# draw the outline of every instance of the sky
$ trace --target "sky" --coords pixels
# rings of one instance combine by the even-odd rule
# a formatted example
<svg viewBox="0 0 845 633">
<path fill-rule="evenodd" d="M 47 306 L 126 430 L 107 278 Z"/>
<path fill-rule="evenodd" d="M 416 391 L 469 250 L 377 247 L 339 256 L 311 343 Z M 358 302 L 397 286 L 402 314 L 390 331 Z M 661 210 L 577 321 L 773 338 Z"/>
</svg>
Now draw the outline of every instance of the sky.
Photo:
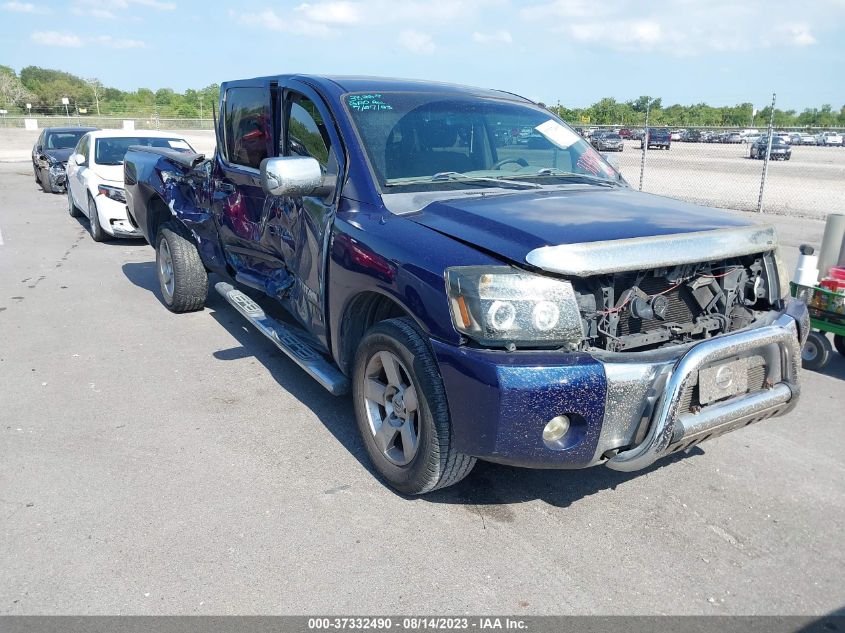
<svg viewBox="0 0 845 633">
<path fill-rule="evenodd" d="M 837 110 L 845 104 L 845 0 L 556 0 L 332 0 L 311 2 L 251 0 L 221 3 L 198 0 L 64 0 L 0 0 L 0 63 L 19 70 L 29 64 L 63 70 L 125 90 L 168 87 L 180 91 L 232 79 L 287 73 L 359 74 L 429 79 L 507 90 L 547 104 L 581 108 L 607 96 L 623 101 L 645 95 L 663 98 L 663 106 L 704 102 L 716 106 L 750 102 L 761 109 L 776 91 L 778 108 L 798 110 L 830 104 Z"/>
</svg>

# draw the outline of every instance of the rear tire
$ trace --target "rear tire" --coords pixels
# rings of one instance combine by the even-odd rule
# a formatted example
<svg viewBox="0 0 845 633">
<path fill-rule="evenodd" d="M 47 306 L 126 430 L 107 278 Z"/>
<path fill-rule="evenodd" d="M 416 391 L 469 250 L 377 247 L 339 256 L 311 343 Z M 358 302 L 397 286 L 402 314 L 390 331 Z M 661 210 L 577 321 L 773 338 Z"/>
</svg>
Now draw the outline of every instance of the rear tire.
<svg viewBox="0 0 845 633">
<path fill-rule="evenodd" d="M 195 244 L 186 229 L 176 222 L 167 222 L 160 227 L 156 239 L 156 268 L 163 301 L 166 307 L 173 312 L 180 313 L 195 311 L 202 309 L 206 301 L 208 293 L 208 276 Z"/>
<path fill-rule="evenodd" d="M 108 239 L 108 235 L 104 230 L 101 225 L 95 199 L 88 193 L 89 228 L 92 239 L 96 242 L 103 242 Z"/>
<path fill-rule="evenodd" d="M 824 333 L 816 331 L 811 331 L 803 348 L 801 354 L 803 368 L 811 370 L 821 370 L 827 365 L 831 357 L 832 349 L 830 342 Z"/>
<path fill-rule="evenodd" d="M 445 391 L 435 358 L 428 343 L 409 317 L 386 320 L 376 324 L 365 335 L 357 349 L 352 371 L 353 401 L 359 430 L 371 462 L 385 482 L 400 493 L 418 495 L 455 484 L 468 475 L 477 459 L 459 452 L 454 447 L 454 440 Z"/>
</svg>

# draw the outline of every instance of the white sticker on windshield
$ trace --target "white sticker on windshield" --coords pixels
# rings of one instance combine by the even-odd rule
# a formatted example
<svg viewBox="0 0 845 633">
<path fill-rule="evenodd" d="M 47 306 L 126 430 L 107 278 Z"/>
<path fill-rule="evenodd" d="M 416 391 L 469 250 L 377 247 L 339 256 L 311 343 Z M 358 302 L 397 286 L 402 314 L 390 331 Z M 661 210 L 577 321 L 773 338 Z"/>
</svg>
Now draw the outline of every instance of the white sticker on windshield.
<svg viewBox="0 0 845 633">
<path fill-rule="evenodd" d="M 562 149 L 567 149 L 579 141 L 581 137 L 577 134 L 554 120 L 549 120 L 535 127 L 535 130 L 541 134 L 550 141 Z"/>
<path fill-rule="evenodd" d="M 172 149 L 190 150 L 190 147 L 186 141 L 182 140 L 168 140 L 168 143 Z"/>
</svg>

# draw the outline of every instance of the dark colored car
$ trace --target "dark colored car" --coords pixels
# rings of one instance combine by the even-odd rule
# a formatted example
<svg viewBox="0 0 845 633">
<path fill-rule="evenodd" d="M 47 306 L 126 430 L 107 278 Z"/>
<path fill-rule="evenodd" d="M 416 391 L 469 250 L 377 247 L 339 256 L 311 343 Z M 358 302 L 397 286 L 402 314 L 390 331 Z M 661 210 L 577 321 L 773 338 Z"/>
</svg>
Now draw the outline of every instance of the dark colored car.
<svg viewBox="0 0 845 633">
<path fill-rule="evenodd" d="M 788 275 L 779 262 L 775 230 L 735 215 L 633 190 L 594 148 L 563 122 L 533 102 L 506 92 L 399 79 L 285 75 L 222 83 L 216 154 L 211 158 L 156 148 L 130 148 L 123 167 L 129 217 L 155 249 L 161 299 L 173 313 L 202 309 L 207 299 L 209 271 L 225 277 L 215 288 L 247 320 L 332 394 L 349 392 L 364 448 L 380 477 L 403 494 L 419 494 L 456 483 L 468 474 L 477 459 L 529 467 L 580 468 L 602 463 L 625 472 L 645 468 L 657 459 L 724 433 L 789 411 L 797 403 L 801 344 L 810 328 L 805 305 L 789 298 Z M 235 283 L 288 310 L 290 321 L 276 321 Z M 494 129 L 517 129 L 525 142 L 497 147 Z M 257 115 L 270 127 L 242 131 L 240 120 Z M 246 133 L 253 153 L 237 154 Z M 225 367 L 215 380 L 226 383 Z"/>
<path fill-rule="evenodd" d="M 790 160 L 792 151 L 791 146 L 780 137 L 774 135 L 772 138 L 771 150 L 769 156 L 771 160 Z M 768 137 L 762 136 L 750 146 L 750 158 L 755 159 L 764 159 L 766 154 L 768 143 Z"/>
<path fill-rule="evenodd" d="M 35 179 L 41 186 L 44 192 L 60 193 L 65 191 L 66 183 L 66 168 L 67 162 L 77 143 L 86 132 L 98 129 L 90 127 L 51 127 L 43 130 L 36 141 L 32 151 L 32 162 Z"/>
<path fill-rule="evenodd" d="M 702 132 L 699 130 L 692 129 L 694 130 L 686 130 L 682 136 L 682 140 L 685 142 L 702 142 Z"/>
<path fill-rule="evenodd" d="M 631 129 L 627 128 L 621 128 L 618 133 L 621 138 L 625 139 L 629 139 L 633 138 L 633 132 Z"/>
<path fill-rule="evenodd" d="M 624 142 L 622 138 L 619 134 L 610 132 L 603 132 L 603 133 L 595 135 L 591 138 L 591 145 L 599 151 L 615 151 L 622 152 L 624 148 Z"/>
<path fill-rule="evenodd" d="M 667 128 L 648 128 L 644 136 L 644 139 L 641 139 L 641 149 L 643 148 L 643 144 L 647 143 L 647 148 L 650 149 L 654 147 L 667 150 L 670 149 L 671 143 L 671 131 Z"/>
</svg>

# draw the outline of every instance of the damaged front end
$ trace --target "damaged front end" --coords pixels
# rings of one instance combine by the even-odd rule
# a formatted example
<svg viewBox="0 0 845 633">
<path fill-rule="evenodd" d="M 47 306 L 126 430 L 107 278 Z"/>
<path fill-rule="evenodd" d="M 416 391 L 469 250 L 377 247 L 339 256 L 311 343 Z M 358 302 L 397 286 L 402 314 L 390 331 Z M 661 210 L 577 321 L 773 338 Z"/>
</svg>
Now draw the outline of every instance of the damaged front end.
<svg viewBox="0 0 845 633">
<path fill-rule="evenodd" d="M 775 232 L 767 227 L 742 227 L 724 230 L 549 247 L 531 252 L 526 260 L 541 272 L 518 272 L 510 278 L 490 270 L 450 269 L 446 276 L 455 327 L 471 340 L 470 347 L 523 350 L 533 372 L 539 370 L 537 384 L 525 381 L 524 374 L 514 386 L 508 383 L 512 363 L 482 350 L 463 353 L 495 364 L 499 390 L 509 400 L 499 402 L 499 428 L 495 447 L 484 457 L 517 465 L 581 467 L 602 463 L 619 470 L 640 470 L 661 457 L 749 424 L 786 413 L 796 405 L 799 394 L 800 349 L 810 329 L 806 306 L 789 298 L 786 274 L 778 256 Z M 554 443 L 545 441 L 538 430 L 561 415 L 570 421 L 569 432 Z M 536 422 L 522 422 L 523 411 L 538 416 Z M 537 331 L 548 333 L 546 342 L 539 341 Z M 503 429 L 520 429 L 511 438 Z"/>
<path fill-rule="evenodd" d="M 577 348 L 587 351 L 643 351 L 703 340 L 749 327 L 769 311 L 781 309 L 788 292 L 787 277 L 778 257 L 775 231 L 770 227 L 743 227 L 715 231 L 550 247 L 535 250 L 527 255 L 528 262 L 549 272 L 564 275 L 573 288 L 582 322 L 582 339 Z"/>
<path fill-rule="evenodd" d="M 48 179 L 50 187 L 54 191 L 60 191 L 65 189 L 67 185 L 66 168 L 68 163 L 60 161 L 51 161 L 48 166 Z"/>
</svg>

